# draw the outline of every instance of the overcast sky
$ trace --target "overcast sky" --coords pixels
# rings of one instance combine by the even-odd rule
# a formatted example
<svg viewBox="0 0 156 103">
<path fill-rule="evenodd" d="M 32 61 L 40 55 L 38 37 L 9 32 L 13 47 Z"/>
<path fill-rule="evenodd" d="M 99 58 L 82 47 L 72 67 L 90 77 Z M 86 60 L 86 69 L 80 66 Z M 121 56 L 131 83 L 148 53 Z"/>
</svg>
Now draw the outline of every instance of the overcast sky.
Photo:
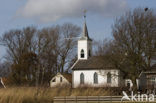
<svg viewBox="0 0 156 103">
<path fill-rule="evenodd" d="M 137 7 L 147 7 L 151 8 L 156 11 L 156 0 L 0 0 L 0 36 L 6 31 L 13 29 L 22 28 L 28 26 L 35 26 L 39 28 L 45 27 L 58 24 L 62 24 L 68 22 L 70 22 L 77 25 L 82 27 L 83 23 L 83 10 L 86 9 L 87 11 L 87 24 L 90 37 L 96 40 L 102 40 L 106 38 L 110 38 L 112 37 L 111 32 L 111 25 L 113 24 L 116 17 L 120 17 L 122 15 L 128 10 L 132 10 Z M 1 46 L 0 47 L 0 60 L 5 54 L 5 48 Z"/>
</svg>

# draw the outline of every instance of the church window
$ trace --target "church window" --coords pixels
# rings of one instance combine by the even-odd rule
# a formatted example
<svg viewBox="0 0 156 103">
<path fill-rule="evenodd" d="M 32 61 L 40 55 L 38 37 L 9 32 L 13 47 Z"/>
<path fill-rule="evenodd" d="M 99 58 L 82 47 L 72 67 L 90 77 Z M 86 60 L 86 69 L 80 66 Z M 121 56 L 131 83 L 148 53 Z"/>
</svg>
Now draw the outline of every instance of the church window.
<svg viewBox="0 0 156 103">
<path fill-rule="evenodd" d="M 60 82 L 62 82 L 62 77 L 60 77 Z"/>
<path fill-rule="evenodd" d="M 89 58 L 91 55 L 91 51 L 89 49 Z"/>
<path fill-rule="evenodd" d="M 53 79 L 52 82 L 56 82 L 56 79 Z"/>
<path fill-rule="evenodd" d="M 156 84 L 156 78 L 153 76 L 152 75 L 149 79 L 149 84 L 152 86 Z"/>
<path fill-rule="evenodd" d="M 111 83 L 111 73 L 109 71 L 107 74 L 107 83 Z"/>
<path fill-rule="evenodd" d="M 98 75 L 95 71 L 94 76 L 94 84 L 98 84 Z"/>
<path fill-rule="evenodd" d="M 84 58 L 84 50 L 82 48 L 81 53 L 81 58 Z"/>
<path fill-rule="evenodd" d="M 80 84 L 84 84 L 84 74 L 82 72 L 80 75 Z"/>
</svg>

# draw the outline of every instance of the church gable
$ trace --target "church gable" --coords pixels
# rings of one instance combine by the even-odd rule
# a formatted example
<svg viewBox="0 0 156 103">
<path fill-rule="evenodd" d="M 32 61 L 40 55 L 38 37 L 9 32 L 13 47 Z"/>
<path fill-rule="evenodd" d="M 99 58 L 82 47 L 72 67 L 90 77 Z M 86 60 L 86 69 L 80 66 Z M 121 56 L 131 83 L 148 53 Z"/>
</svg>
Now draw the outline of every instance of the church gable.
<svg viewBox="0 0 156 103">
<path fill-rule="evenodd" d="M 56 76 L 55 76 L 51 79 L 50 84 L 51 87 L 62 86 L 70 86 L 72 81 L 72 75 L 68 73 L 60 74 L 62 73 L 57 73 Z"/>
</svg>

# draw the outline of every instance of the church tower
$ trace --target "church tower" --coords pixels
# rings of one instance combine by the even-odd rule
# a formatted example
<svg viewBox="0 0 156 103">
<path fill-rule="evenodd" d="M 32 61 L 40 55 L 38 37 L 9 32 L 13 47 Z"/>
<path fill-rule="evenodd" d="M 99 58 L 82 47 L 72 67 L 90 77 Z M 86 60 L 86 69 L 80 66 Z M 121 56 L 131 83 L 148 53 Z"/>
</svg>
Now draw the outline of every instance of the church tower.
<svg viewBox="0 0 156 103">
<path fill-rule="evenodd" d="M 90 39 L 87 28 L 86 21 L 86 17 L 84 14 L 84 23 L 83 32 L 79 40 L 78 41 L 78 59 L 87 60 L 90 56 L 91 58 L 92 52 L 92 39 Z"/>
</svg>

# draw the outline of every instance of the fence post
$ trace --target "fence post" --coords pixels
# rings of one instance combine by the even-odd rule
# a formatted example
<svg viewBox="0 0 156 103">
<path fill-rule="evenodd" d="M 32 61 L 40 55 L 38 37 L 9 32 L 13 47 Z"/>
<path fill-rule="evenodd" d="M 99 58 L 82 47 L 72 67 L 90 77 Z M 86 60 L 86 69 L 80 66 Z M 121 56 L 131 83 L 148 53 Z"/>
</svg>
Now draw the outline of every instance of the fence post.
<svg viewBox="0 0 156 103">
<path fill-rule="evenodd" d="M 88 103 L 88 95 L 87 97 L 86 100 L 87 98 L 87 103 Z"/>
<path fill-rule="evenodd" d="M 99 103 L 99 95 L 98 97 L 98 103 Z"/>
</svg>

